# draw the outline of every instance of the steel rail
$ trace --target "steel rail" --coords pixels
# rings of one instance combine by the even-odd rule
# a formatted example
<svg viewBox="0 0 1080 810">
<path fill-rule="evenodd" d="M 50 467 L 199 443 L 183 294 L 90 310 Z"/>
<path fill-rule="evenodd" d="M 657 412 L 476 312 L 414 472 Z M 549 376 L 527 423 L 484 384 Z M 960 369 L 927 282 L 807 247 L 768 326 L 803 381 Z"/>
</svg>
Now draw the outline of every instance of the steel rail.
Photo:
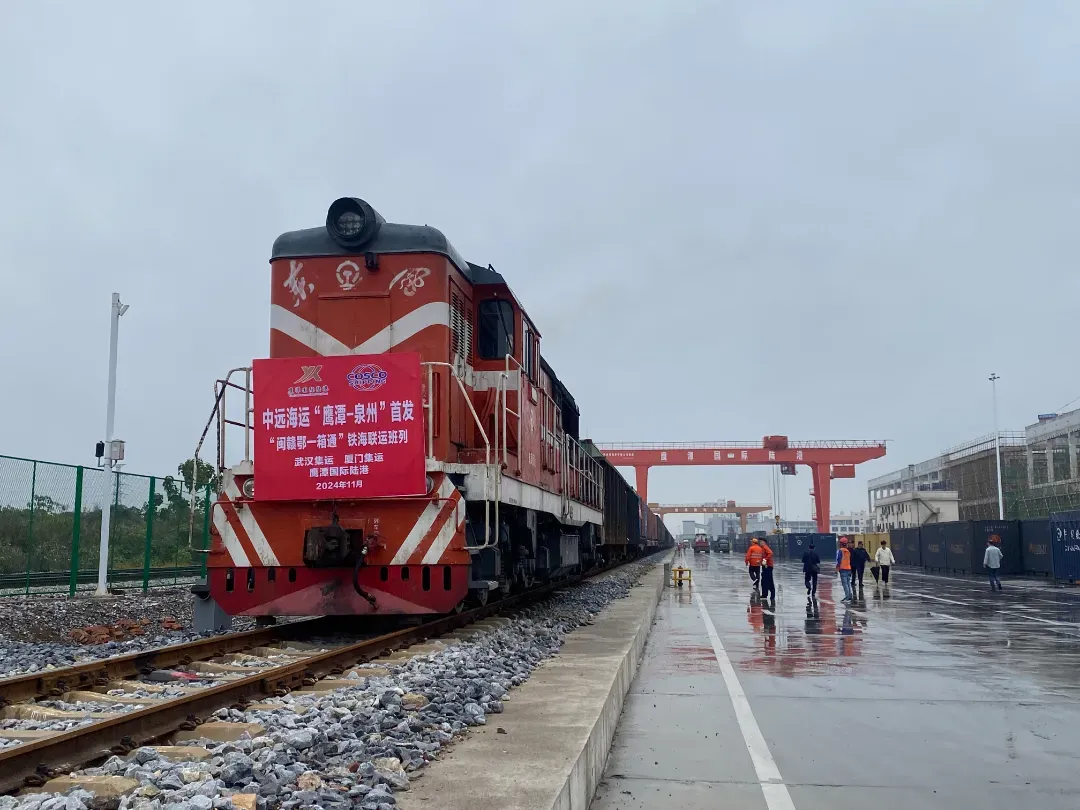
<svg viewBox="0 0 1080 810">
<path fill-rule="evenodd" d="M 213 687 L 208 687 L 178 698 L 160 699 L 161 703 L 28 742 L 0 751 L 0 793 L 7 793 L 25 786 L 38 786 L 58 774 L 85 766 L 112 754 L 122 754 L 166 736 L 183 727 L 196 729 L 200 719 L 223 707 L 246 705 L 254 698 L 283 695 L 294 689 L 314 683 L 323 676 L 340 673 L 348 667 L 467 625 L 484 618 L 532 602 L 555 591 L 615 569 L 623 562 L 562 580 L 467 611 L 372 638 L 274 667 L 261 669 L 251 675 Z M 235 645 L 240 637 L 267 639 L 266 631 L 312 626 L 307 621 L 204 640 L 203 656 L 215 642 Z M 125 657 L 129 671 L 135 660 L 173 650 L 181 655 L 168 659 L 177 664 L 192 660 L 191 645 L 180 645 Z M 11 695 L 19 693 L 15 681 L 27 682 L 85 668 L 81 666 L 50 673 L 0 681 L 0 690 L 6 687 Z M 115 658 L 84 665 L 98 673 L 117 671 Z M 165 666 L 161 657 L 144 666 Z M 23 694 L 29 690 L 29 684 L 22 685 Z"/>
<path fill-rule="evenodd" d="M 39 698 L 57 697 L 66 692 L 103 685 L 111 680 L 122 680 L 154 670 L 186 665 L 196 661 L 248 650 L 275 641 L 292 638 L 302 634 L 316 634 L 325 627 L 329 630 L 333 617 L 316 618 L 210 637 L 183 643 L 148 649 L 134 653 L 106 658 L 48 671 L 42 671 L 0 680 L 0 707 Z"/>
</svg>

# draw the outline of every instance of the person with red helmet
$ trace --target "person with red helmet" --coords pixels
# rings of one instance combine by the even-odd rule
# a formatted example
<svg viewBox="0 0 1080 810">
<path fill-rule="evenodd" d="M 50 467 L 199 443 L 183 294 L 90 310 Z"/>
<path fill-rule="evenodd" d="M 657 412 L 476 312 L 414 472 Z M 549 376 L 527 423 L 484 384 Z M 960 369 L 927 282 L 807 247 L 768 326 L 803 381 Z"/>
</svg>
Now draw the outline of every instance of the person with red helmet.
<svg viewBox="0 0 1080 810">
<path fill-rule="evenodd" d="M 991 591 L 1001 591 L 1002 587 L 998 576 L 1003 556 L 1001 549 L 996 544 L 996 537 L 991 537 L 987 539 L 987 546 L 985 550 L 983 564 L 988 573 Z"/>
<path fill-rule="evenodd" d="M 851 553 L 848 547 L 848 542 L 846 537 L 839 538 L 839 545 L 836 557 L 836 565 L 845 595 L 841 602 L 851 602 L 853 598 L 852 593 L 851 578 L 852 574 L 851 567 Z"/>
</svg>

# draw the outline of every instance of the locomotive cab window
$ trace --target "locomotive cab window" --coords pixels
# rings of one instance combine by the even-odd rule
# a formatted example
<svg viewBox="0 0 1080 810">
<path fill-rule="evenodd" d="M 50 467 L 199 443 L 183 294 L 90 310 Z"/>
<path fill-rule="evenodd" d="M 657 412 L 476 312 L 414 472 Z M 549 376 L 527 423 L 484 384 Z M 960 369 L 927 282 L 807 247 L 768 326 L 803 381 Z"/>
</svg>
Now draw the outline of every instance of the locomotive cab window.
<svg viewBox="0 0 1080 810">
<path fill-rule="evenodd" d="M 522 365 L 525 375 L 535 384 L 539 384 L 539 353 L 538 348 L 539 336 L 523 318 Z"/>
<path fill-rule="evenodd" d="M 514 308 L 508 300 L 488 300 L 480 302 L 478 309 L 478 353 L 482 359 L 503 359 L 505 355 L 514 353 Z"/>
</svg>

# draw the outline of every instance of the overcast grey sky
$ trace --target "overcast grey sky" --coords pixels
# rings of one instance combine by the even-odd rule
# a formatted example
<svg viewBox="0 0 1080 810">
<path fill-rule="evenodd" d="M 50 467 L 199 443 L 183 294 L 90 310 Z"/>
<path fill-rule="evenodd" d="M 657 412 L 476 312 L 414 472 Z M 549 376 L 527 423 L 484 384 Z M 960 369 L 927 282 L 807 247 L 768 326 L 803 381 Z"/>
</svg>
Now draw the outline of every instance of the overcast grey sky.
<svg viewBox="0 0 1080 810">
<path fill-rule="evenodd" d="M 167 473 L 190 454 L 211 406 L 213 378 L 268 351 L 269 248 L 279 232 L 319 224 L 336 196 L 364 196 L 389 220 L 438 226 L 467 258 L 503 272 L 543 333 L 543 352 L 578 399 L 588 435 L 605 441 L 752 440 L 771 433 L 798 438 L 889 438 L 889 456 L 834 487 L 834 507 L 865 508 L 865 480 L 992 430 L 989 372 L 998 372 L 1002 429 L 1019 428 L 1080 395 L 1075 359 L 1080 119 L 1080 2 L 748 2 L 275 2 L 95 3 L 10 0 L 0 6 L 0 264 L 4 294 L 0 453 L 89 464 L 104 421 L 110 292 L 132 306 L 122 321 L 117 433 L 128 442 L 128 470 Z M 767 469 L 681 468 L 653 471 L 649 494 L 665 501 L 768 498 Z M 806 468 L 786 483 L 789 515 L 810 516 Z"/>
</svg>

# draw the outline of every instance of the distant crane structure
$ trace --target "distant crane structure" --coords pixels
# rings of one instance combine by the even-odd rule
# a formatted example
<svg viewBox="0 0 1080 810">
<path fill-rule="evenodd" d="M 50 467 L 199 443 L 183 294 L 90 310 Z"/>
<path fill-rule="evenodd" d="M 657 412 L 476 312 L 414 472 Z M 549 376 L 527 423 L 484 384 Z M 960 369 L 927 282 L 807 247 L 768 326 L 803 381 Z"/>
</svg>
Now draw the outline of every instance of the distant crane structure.
<svg viewBox="0 0 1080 810">
<path fill-rule="evenodd" d="M 747 521 L 749 516 L 771 511 L 773 507 L 761 505 L 739 505 L 734 501 L 730 500 L 725 502 L 719 501 L 714 503 L 696 504 L 666 504 L 650 503 L 649 508 L 662 517 L 667 514 L 700 514 L 704 515 L 721 514 L 734 514 L 739 517 L 740 527 L 744 534 L 747 530 Z"/>
<path fill-rule="evenodd" d="M 795 474 L 796 464 L 809 466 L 812 474 L 816 521 L 820 533 L 829 532 L 831 480 L 837 478 L 854 478 L 856 464 L 886 456 L 885 440 L 845 440 L 791 441 L 785 436 L 766 436 L 759 442 L 739 442 L 601 443 L 595 445 L 613 466 L 634 467 L 637 492 L 643 502 L 647 502 L 648 474 L 650 468 L 656 466 L 780 465 L 783 474 Z"/>
</svg>

